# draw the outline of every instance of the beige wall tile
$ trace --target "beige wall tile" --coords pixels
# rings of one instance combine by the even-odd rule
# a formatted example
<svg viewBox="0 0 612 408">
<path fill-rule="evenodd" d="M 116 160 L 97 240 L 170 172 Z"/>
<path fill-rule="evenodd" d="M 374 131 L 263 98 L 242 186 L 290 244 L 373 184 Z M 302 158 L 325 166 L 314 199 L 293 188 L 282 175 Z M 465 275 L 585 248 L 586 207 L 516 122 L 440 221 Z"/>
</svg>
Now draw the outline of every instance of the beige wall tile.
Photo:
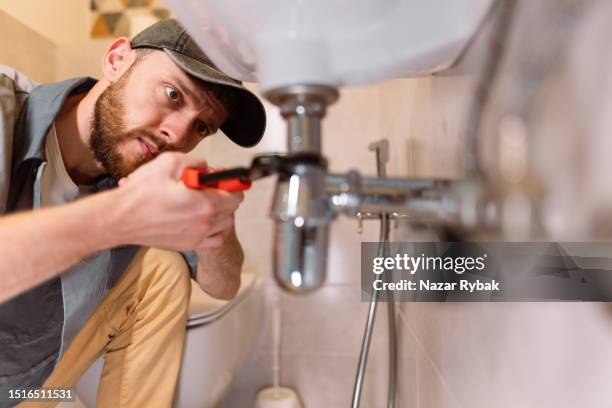
<svg viewBox="0 0 612 408">
<path fill-rule="evenodd" d="M 355 356 L 335 355 L 296 355 L 291 354 L 283 356 L 283 368 L 282 383 L 297 390 L 301 396 L 306 408 L 316 407 L 337 408 L 350 406 L 351 399 L 355 378 L 357 360 Z M 379 356 L 372 356 L 366 372 L 361 408 L 378 408 L 385 405 L 386 397 L 386 373 L 384 369 L 387 361 Z"/>
<path fill-rule="evenodd" d="M 329 162 L 329 168 L 331 172 L 345 172 L 350 169 L 358 169 L 365 174 L 375 175 L 375 155 L 368 150 L 368 145 L 372 142 L 382 138 L 379 128 L 380 116 L 379 96 L 380 90 L 377 86 L 342 88 L 339 100 L 329 108 L 327 115 L 323 122 L 322 142 L 323 152 Z"/>
<path fill-rule="evenodd" d="M 55 70 L 56 60 L 56 47 L 52 42 L 0 9 L 0 51 L 0 64 L 6 65 L 16 69 L 22 72 L 32 79 L 38 82 L 48 82 L 54 80 L 56 74 Z"/>
<path fill-rule="evenodd" d="M 272 275 L 272 243 L 273 221 L 266 219 L 261 220 L 245 221 L 236 221 L 236 227 L 237 235 L 242 245 L 245 258 L 243 269 L 254 272 L 266 279 L 270 279 Z"/>
<path fill-rule="evenodd" d="M 79 43 L 88 38 L 90 21 L 89 2 L 81 0 L 46 1 L 34 0 L 3 0 L 0 7 L 5 12 L 30 27 L 31 29 L 48 38 L 55 43 Z"/>
<path fill-rule="evenodd" d="M 426 355 L 422 351 L 416 352 L 417 368 L 416 401 L 416 407 L 431 408 L 458 408 L 463 407 L 445 381 L 439 374 L 437 370 Z M 491 405 L 482 405 L 482 407 L 499 407 L 495 402 Z M 466 407 L 474 407 L 471 405 L 466 405 Z M 470 375 L 467 371 L 464 375 Z"/>
<path fill-rule="evenodd" d="M 460 175 L 461 165 L 459 158 L 461 135 L 473 85 L 471 77 L 465 76 L 442 76 L 395 80 L 386 82 L 381 85 L 381 131 L 389 138 L 392 149 L 389 170 L 390 175 L 405 176 L 455 178 Z"/>
<path fill-rule="evenodd" d="M 111 41 L 112 40 L 90 40 L 77 43 L 64 44 L 62 43 L 57 45 L 57 52 L 56 81 L 79 76 L 88 76 L 99 79 L 102 75 L 101 70 L 102 59 Z"/>
<path fill-rule="evenodd" d="M 309 298 L 281 294 L 283 314 L 281 369 L 281 384 L 294 387 L 302 396 L 307 407 L 340 407 L 349 405 L 357 367 L 358 355 L 366 315 L 365 304 L 355 303 L 355 299 L 351 300 L 355 290 L 343 287 L 330 286 L 323 289 Z M 266 288 L 266 310 L 262 327 L 263 334 L 250 361 L 238 375 L 229 393 L 220 406 L 224 408 L 245 407 L 252 406 L 256 391 L 272 383 L 271 370 L 272 360 L 271 315 L 273 294 L 281 292 L 270 280 Z M 378 318 L 366 374 L 361 407 L 377 408 L 387 396 L 387 358 L 386 313 L 385 306 L 381 305 L 378 312 Z M 298 306 L 294 303 L 303 299 Z"/>
<path fill-rule="evenodd" d="M 361 346 L 361 342 L 369 303 L 360 301 L 360 287 L 356 285 L 327 285 L 317 291 L 307 295 L 299 296 L 284 294 L 282 298 L 283 314 L 283 341 L 282 348 L 283 354 L 307 354 L 311 355 L 326 354 L 357 356 Z M 380 305 L 379 320 L 376 326 L 373 338 L 372 350 L 376 350 L 386 347 L 386 320 L 384 314 L 384 305 Z"/>
<path fill-rule="evenodd" d="M 338 216 L 331 226 L 330 230 L 328 256 L 327 279 L 327 284 L 349 284 L 360 285 L 361 279 L 361 260 L 359 255 L 362 241 L 377 241 L 379 236 L 379 222 L 372 220 L 364 221 L 362 234 L 358 234 L 358 224 L 356 219 L 343 216 Z"/>
<path fill-rule="evenodd" d="M 510 407 L 571 407 L 575 406 L 602 407 L 611 404 L 612 394 L 608 386 L 612 375 L 612 355 L 607 346 L 612 336 L 611 313 L 607 306 L 594 303 L 484 303 L 480 304 L 456 303 L 452 304 L 423 304 L 421 318 L 415 333 L 421 348 L 416 353 L 419 360 L 418 384 L 421 406 Z M 413 328 L 413 321 L 402 311 L 402 317 L 407 327 Z M 438 400 L 440 393 L 445 397 Z"/>
</svg>

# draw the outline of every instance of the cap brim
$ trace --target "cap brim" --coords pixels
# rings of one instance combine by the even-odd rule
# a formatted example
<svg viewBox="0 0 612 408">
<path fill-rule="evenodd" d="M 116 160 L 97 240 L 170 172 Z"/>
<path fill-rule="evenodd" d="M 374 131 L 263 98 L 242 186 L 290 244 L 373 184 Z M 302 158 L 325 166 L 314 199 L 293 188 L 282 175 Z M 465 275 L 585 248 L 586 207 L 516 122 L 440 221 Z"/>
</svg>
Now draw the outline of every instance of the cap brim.
<svg viewBox="0 0 612 408">
<path fill-rule="evenodd" d="M 251 147 L 256 145 L 262 138 L 265 130 L 266 122 L 266 116 L 264 107 L 258 97 L 240 84 L 240 82 L 228 77 L 221 72 L 208 65 L 170 49 L 164 48 L 164 52 L 182 69 L 187 73 L 203 81 L 226 86 L 235 91 L 237 107 L 230 113 L 230 117 L 222 124 L 220 128 L 227 137 L 237 144 L 244 147 Z"/>
</svg>

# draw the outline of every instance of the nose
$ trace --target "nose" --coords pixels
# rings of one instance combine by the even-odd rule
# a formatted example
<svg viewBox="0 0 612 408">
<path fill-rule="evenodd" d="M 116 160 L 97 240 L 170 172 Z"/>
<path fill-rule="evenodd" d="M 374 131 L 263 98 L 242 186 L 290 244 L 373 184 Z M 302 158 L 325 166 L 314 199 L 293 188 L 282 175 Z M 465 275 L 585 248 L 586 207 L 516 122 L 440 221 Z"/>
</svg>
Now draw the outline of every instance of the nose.
<svg viewBox="0 0 612 408">
<path fill-rule="evenodd" d="M 168 146 L 174 149 L 180 149 L 186 146 L 193 129 L 195 118 L 191 115 L 177 112 L 165 118 L 165 120 L 161 123 L 160 128 L 161 137 Z"/>
</svg>

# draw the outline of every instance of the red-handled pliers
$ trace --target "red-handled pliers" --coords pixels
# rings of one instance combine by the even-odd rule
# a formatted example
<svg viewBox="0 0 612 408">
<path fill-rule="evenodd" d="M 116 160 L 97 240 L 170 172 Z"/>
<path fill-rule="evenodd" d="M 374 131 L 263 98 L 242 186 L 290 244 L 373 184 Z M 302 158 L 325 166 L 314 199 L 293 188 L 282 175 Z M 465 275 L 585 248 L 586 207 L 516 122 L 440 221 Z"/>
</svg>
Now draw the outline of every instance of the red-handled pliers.
<svg viewBox="0 0 612 408">
<path fill-rule="evenodd" d="M 282 159 L 279 155 L 270 155 L 256 156 L 249 168 L 240 167 L 214 172 L 208 172 L 206 168 L 188 167 L 184 169 L 181 179 L 186 186 L 195 189 L 215 188 L 232 192 L 243 191 L 250 188 L 253 180 L 267 176 L 276 172 Z"/>
<path fill-rule="evenodd" d="M 248 173 L 246 168 L 239 168 L 209 173 L 206 168 L 188 167 L 184 169 L 181 179 L 186 186 L 195 189 L 215 188 L 226 191 L 234 192 L 248 190 L 251 186 L 251 182 L 248 178 Z"/>
</svg>

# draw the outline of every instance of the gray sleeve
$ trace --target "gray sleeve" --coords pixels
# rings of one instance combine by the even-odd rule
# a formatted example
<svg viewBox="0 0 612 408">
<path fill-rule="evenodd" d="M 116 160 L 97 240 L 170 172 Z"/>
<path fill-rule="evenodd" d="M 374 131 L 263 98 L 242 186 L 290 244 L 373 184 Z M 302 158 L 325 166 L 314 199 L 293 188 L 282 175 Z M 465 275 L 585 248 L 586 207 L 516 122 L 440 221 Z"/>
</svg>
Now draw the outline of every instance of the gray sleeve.
<svg viewBox="0 0 612 408">
<path fill-rule="evenodd" d="M 187 263 L 192 277 L 195 281 L 196 278 L 198 261 L 197 256 L 195 252 L 191 251 L 192 252 L 181 252 L 181 254 Z"/>
<path fill-rule="evenodd" d="M 11 167 L 11 161 L 13 138 L 13 131 L 17 107 L 17 103 L 12 80 L 7 75 L 0 75 L 0 214 L 5 213 L 7 197 L 10 185 Z"/>
<path fill-rule="evenodd" d="M 7 197 L 10 185 L 10 181 L 12 160 L 12 154 L 14 137 L 13 133 L 14 125 L 29 92 L 36 84 L 14 69 L 0 64 L 0 214 L 5 213 Z"/>
</svg>

